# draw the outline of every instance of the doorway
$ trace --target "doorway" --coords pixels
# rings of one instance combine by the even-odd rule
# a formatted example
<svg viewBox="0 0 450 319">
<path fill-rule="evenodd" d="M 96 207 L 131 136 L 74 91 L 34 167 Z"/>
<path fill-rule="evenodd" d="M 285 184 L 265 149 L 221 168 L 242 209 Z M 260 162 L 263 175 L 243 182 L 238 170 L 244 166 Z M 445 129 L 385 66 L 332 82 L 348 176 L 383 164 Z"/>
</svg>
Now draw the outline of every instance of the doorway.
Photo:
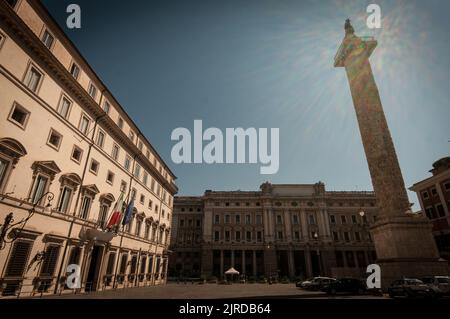
<svg viewBox="0 0 450 319">
<path fill-rule="evenodd" d="M 99 246 L 95 245 L 93 249 L 91 255 L 90 264 L 88 269 L 88 273 L 86 281 L 86 288 L 84 288 L 88 291 L 96 291 L 98 285 L 98 281 L 100 276 L 100 270 L 102 259 L 104 246 Z"/>
</svg>

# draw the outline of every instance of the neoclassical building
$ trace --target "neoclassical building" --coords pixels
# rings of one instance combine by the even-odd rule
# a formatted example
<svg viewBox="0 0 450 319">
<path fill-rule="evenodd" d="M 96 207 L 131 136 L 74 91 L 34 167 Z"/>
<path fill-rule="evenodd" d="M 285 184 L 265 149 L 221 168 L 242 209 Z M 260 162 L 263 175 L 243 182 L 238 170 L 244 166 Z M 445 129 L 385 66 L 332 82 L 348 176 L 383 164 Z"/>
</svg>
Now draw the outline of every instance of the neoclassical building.
<svg viewBox="0 0 450 319">
<path fill-rule="evenodd" d="M 375 221 L 378 212 L 374 192 L 326 191 L 324 183 L 320 183 L 301 185 L 302 184 L 287 185 L 263 183 L 258 191 L 206 191 L 203 196 L 193 197 L 175 197 L 170 260 L 169 265 L 169 276 L 178 277 L 220 277 L 232 266 L 242 274 L 257 279 L 261 277 L 296 278 L 306 278 L 315 275 L 350 276 L 363 276 L 367 266 L 376 260 L 375 250 L 369 230 L 371 224 Z"/>
<path fill-rule="evenodd" d="M 78 265 L 80 270 L 81 291 L 164 283 L 166 279 L 167 255 L 172 219 L 173 196 L 177 191 L 174 175 L 136 125 L 39 1 L 20 0 L 14 1 L 0 0 L 0 296 L 20 296 L 72 292 L 67 283 L 68 265 Z M 134 197 L 132 221 L 117 233 L 103 231 L 116 204 L 122 195 L 127 203 Z"/>
</svg>

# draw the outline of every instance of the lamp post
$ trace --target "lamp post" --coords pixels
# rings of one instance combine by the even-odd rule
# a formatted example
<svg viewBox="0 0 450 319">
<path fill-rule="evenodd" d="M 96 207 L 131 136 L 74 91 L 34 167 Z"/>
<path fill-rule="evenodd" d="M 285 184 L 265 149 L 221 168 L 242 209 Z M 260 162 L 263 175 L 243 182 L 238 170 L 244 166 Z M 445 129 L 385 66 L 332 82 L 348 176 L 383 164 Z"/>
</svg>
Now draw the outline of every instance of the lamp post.
<svg viewBox="0 0 450 319">
<path fill-rule="evenodd" d="M 271 267 L 270 258 L 268 258 L 268 270 L 269 274 L 268 283 L 271 284 L 272 284 L 272 272 Z M 266 246 L 268 250 L 272 247 L 271 246 L 270 244 L 266 244 L 268 245 Z"/>
<path fill-rule="evenodd" d="M 321 259 L 320 254 L 319 246 L 317 246 L 316 252 L 317 254 L 319 270 L 319 276 L 321 275 L 322 271 Z M 318 240 L 319 237 L 318 232 L 314 232 L 313 236 L 315 240 Z"/>
<path fill-rule="evenodd" d="M 3 250 L 6 246 L 7 243 L 13 243 L 18 237 L 18 236 L 24 228 L 29 219 L 33 216 L 36 211 L 37 205 L 46 197 L 48 202 L 43 209 L 46 210 L 51 207 L 51 203 L 54 198 L 54 194 L 49 191 L 40 196 L 33 204 L 33 205 L 28 211 L 28 216 L 15 223 L 14 222 L 14 215 L 11 211 L 5 218 L 1 229 L 0 236 L 0 250 Z M 20 229 L 12 234 L 12 236 L 10 236 L 11 232 L 10 230 L 19 225 Z M 9 236 L 11 237 L 11 241 L 5 239 Z"/>
</svg>

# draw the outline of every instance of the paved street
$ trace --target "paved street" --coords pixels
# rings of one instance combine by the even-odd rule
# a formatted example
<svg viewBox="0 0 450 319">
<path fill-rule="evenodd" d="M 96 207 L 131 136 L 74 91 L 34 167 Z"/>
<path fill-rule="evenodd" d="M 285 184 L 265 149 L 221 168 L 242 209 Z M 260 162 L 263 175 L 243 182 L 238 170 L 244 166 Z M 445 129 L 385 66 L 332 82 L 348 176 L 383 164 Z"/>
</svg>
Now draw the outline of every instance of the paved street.
<svg viewBox="0 0 450 319">
<path fill-rule="evenodd" d="M 196 284 L 182 284 L 170 283 L 166 285 L 137 288 L 133 288 L 103 291 L 88 294 L 53 296 L 48 296 L 43 298 L 81 298 L 104 299 L 209 299 L 232 298 L 295 298 L 328 298 L 323 292 L 317 292 L 307 291 L 296 288 L 294 284 L 275 284 L 271 285 L 265 284 L 236 284 L 228 285 L 206 284 L 202 285 Z M 383 297 L 364 296 L 358 298 L 381 298 Z M 354 298 L 352 297 L 344 296 L 341 298 Z"/>
</svg>

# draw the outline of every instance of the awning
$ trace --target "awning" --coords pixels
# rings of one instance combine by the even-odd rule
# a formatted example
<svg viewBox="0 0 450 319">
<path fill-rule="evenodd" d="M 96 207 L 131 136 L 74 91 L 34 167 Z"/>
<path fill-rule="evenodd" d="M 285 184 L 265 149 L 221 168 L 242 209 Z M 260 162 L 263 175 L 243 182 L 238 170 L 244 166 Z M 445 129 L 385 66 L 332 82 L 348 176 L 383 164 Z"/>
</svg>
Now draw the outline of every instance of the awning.
<svg viewBox="0 0 450 319">
<path fill-rule="evenodd" d="M 240 274 L 239 271 L 238 271 L 232 267 L 224 273 L 227 275 L 238 275 Z"/>
</svg>

